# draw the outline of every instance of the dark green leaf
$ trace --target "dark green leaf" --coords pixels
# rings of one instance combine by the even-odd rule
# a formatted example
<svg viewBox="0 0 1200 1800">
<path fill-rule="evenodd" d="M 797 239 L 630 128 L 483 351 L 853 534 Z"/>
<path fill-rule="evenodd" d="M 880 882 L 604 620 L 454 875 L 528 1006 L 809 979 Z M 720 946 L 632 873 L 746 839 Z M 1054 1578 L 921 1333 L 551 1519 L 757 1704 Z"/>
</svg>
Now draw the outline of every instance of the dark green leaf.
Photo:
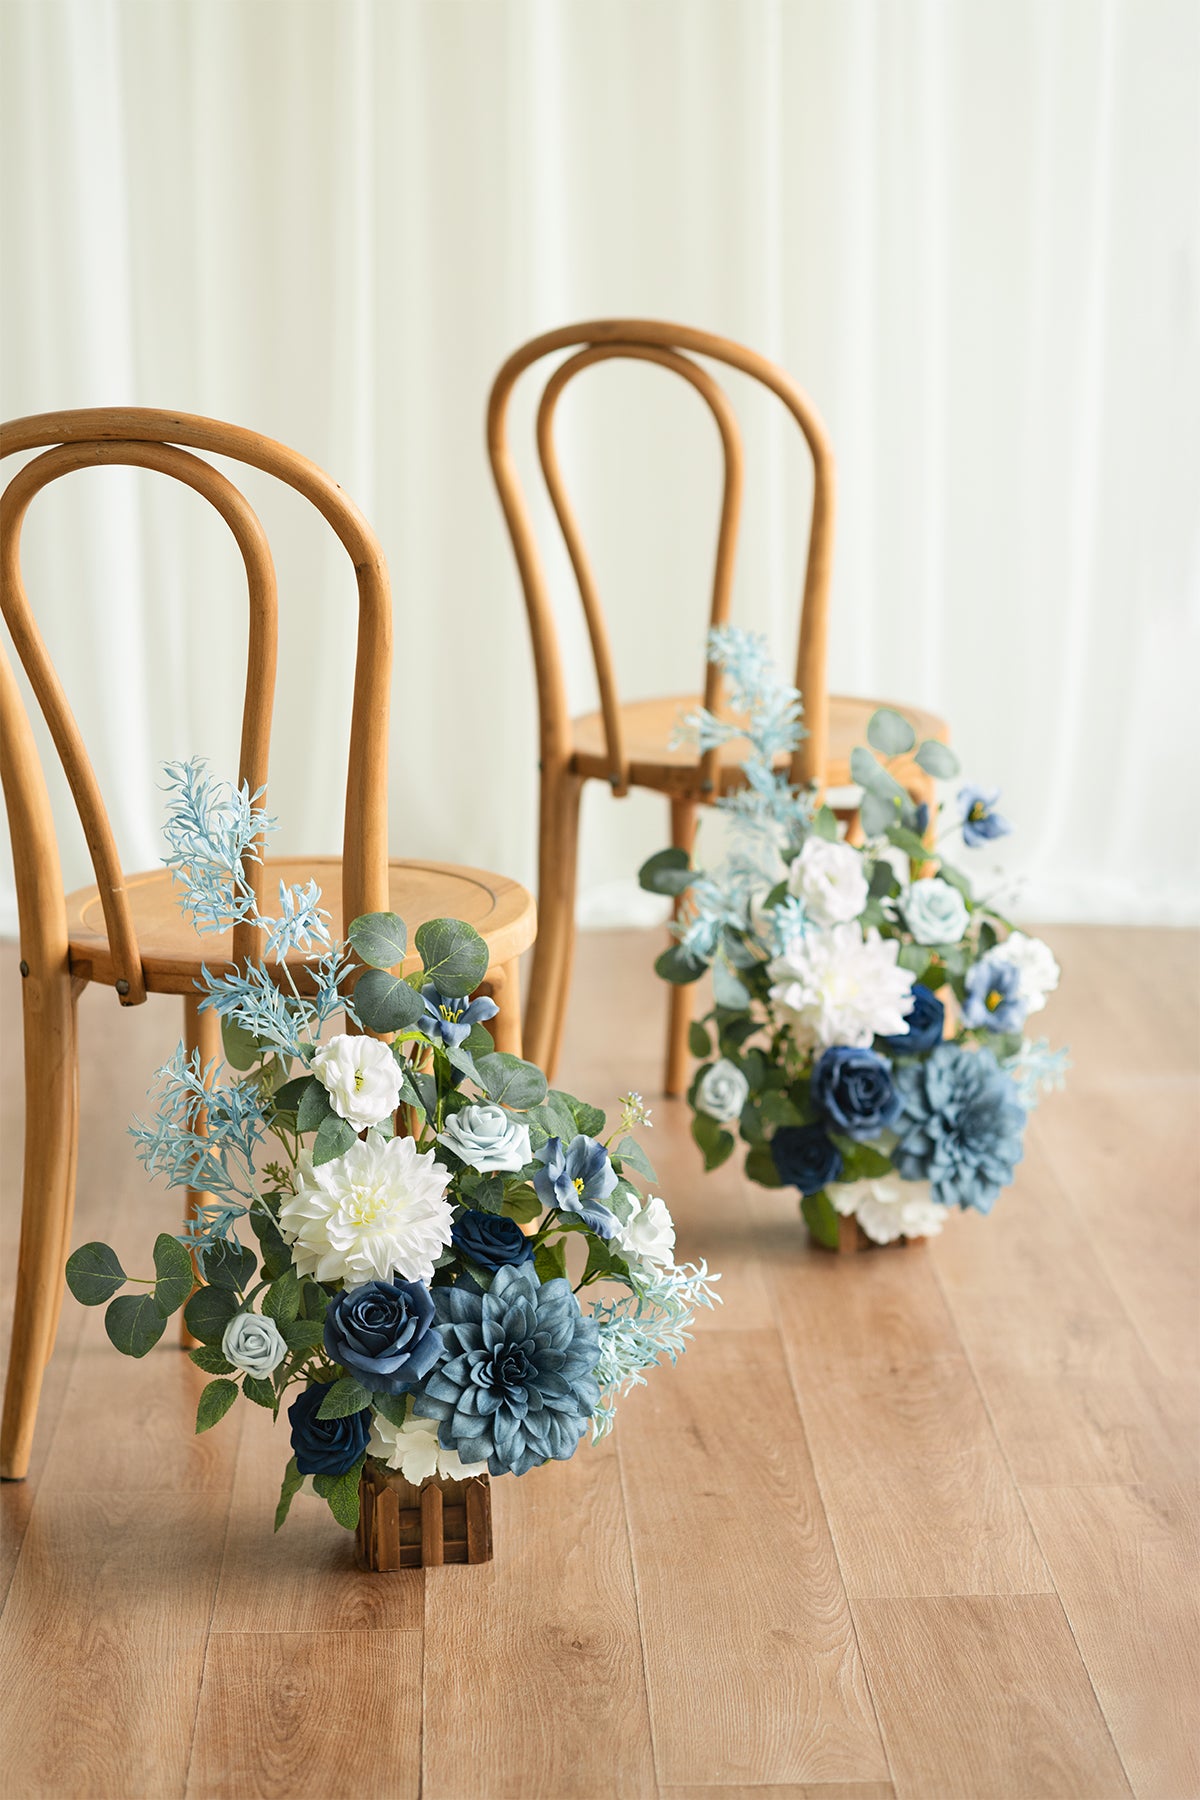
<svg viewBox="0 0 1200 1800">
<path fill-rule="evenodd" d="M 162 1336 L 167 1316 L 159 1310 L 151 1293 L 118 1297 L 111 1302 L 105 1314 L 105 1329 L 111 1341 L 120 1352 L 135 1358 L 143 1357 Z"/>
<path fill-rule="evenodd" d="M 834 842 L 838 841 L 838 821 L 836 815 L 830 807 L 823 805 L 816 813 L 812 821 L 812 829 L 815 834 L 827 841 Z"/>
<path fill-rule="evenodd" d="M 654 965 L 655 971 L 661 978 L 674 985 L 687 985 L 699 979 L 707 966 L 704 961 L 690 954 L 680 944 L 673 944 L 657 958 Z"/>
<path fill-rule="evenodd" d="M 694 1021 L 689 1025 L 688 1040 L 689 1050 L 692 1056 L 697 1059 L 705 1059 L 711 1055 L 711 1041 L 709 1033 L 705 1026 L 698 1022 Z"/>
<path fill-rule="evenodd" d="M 164 1318 L 168 1317 L 184 1304 L 195 1286 L 195 1278 L 189 1253 L 177 1239 L 164 1233 L 156 1239 L 153 1254 L 157 1279 L 153 1292 L 155 1304 Z"/>
<path fill-rule="evenodd" d="M 507 1052 L 494 1052 L 480 1058 L 477 1064 L 480 1083 L 489 1101 L 520 1111 L 540 1103 L 546 1096 L 548 1089 L 546 1076 L 533 1064 Z"/>
<path fill-rule="evenodd" d="M 667 848 L 650 857 L 639 870 L 639 884 L 644 890 L 663 895 L 676 896 L 685 891 L 695 877 L 687 851 L 679 848 Z"/>
<path fill-rule="evenodd" d="M 747 1155 L 744 1166 L 747 1177 L 758 1184 L 768 1188 L 778 1188 L 784 1185 L 776 1167 L 769 1145 L 765 1143 L 757 1143 L 752 1146 Z"/>
<path fill-rule="evenodd" d="M 889 1157 L 872 1145 L 858 1142 L 839 1133 L 830 1132 L 831 1138 L 844 1158 L 840 1181 L 849 1182 L 871 1178 L 879 1178 L 894 1174 L 894 1167 Z"/>
<path fill-rule="evenodd" d="M 425 1010 L 425 1002 L 416 988 L 404 978 L 381 969 L 369 968 L 359 975 L 353 994 L 354 1007 L 363 1024 L 372 1031 L 391 1033 L 404 1030 L 415 1024 Z"/>
<path fill-rule="evenodd" d="M 283 1476 L 280 1496 L 275 1515 L 274 1526 L 275 1531 L 279 1530 L 287 1518 L 292 1500 L 302 1485 L 304 1478 L 297 1466 L 294 1454 L 289 1460 Z"/>
<path fill-rule="evenodd" d="M 319 1475 L 314 1478 L 314 1488 L 321 1497 L 325 1498 L 337 1522 L 348 1530 L 356 1530 L 359 1516 L 359 1482 L 365 1457 L 359 1459 L 351 1469 L 339 1476 Z"/>
<path fill-rule="evenodd" d="M 589 1238 L 587 1263 L 581 1280 L 583 1284 L 606 1279 L 628 1281 L 629 1267 L 627 1260 L 604 1241 L 593 1236 Z"/>
<path fill-rule="evenodd" d="M 319 1283 L 307 1279 L 303 1284 L 301 1307 L 302 1315 L 308 1320 L 323 1321 L 330 1302 L 330 1297 Z"/>
<path fill-rule="evenodd" d="M 204 1280 L 209 1286 L 230 1289 L 243 1293 L 252 1281 L 258 1262 L 253 1252 L 230 1236 L 208 1246 L 201 1255 Z"/>
<path fill-rule="evenodd" d="M 273 1383 L 269 1380 L 245 1374 L 242 1384 L 242 1390 L 245 1396 L 259 1406 L 274 1411 L 277 1397 Z"/>
<path fill-rule="evenodd" d="M 300 1094 L 297 1106 L 297 1128 L 303 1135 L 317 1131 L 325 1120 L 333 1114 L 328 1091 L 316 1076 L 309 1076 Z"/>
<path fill-rule="evenodd" d="M 320 1166 L 344 1154 L 356 1140 L 357 1135 L 350 1123 L 331 1112 L 322 1122 L 317 1132 L 312 1152 L 313 1167 Z"/>
<path fill-rule="evenodd" d="M 263 1273 L 269 1279 L 277 1278 L 291 1267 L 291 1250 L 272 1215 L 260 1206 L 254 1206 L 250 1212 L 250 1222 L 260 1245 Z"/>
<path fill-rule="evenodd" d="M 98 1242 L 89 1242 L 76 1250 L 67 1261 L 65 1274 L 68 1286 L 75 1299 L 85 1306 L 103 1305 L 121 1288 L 127 1277 L 115 1253 L 108 1245 Z"/>
<path fill-rule="evenodd" d="M 506 1192 L 501 1211 L 503 1215 L 513 1219 L 520 1224 L 528 1223 L 539 1217 L 542 1211 L 542 1203 L 532 1186 L 524 1184 L 510 1189 Z"/>
<path fill-rule="evenodd" d="M 463 997 L 473 992 L 486 977 L 489 961 L 487 945 L 474 929 L 462 921 L 443 918 L 427 922 L 417 929 L 415 940 L 427 977 L 446 997 Z"/>
<path fill-rule="evenodd" d="M 626 1134 L 615 1148 L 614 1153 L 626 1168 L 632 1168 L 652 1182 L 657 1180 L 655 1170 L 644 1150 L 634 1137 Z"/>
<path fill-rule="evenodd" d="M 223 1375 L 233 1373 L 235 1366 L 226 1359 L 219 1348 L 213 1345 L 200 1345 L 189 1352 L 190 1360 L 203 1371 L 212 1375 Z"/>
<path fill-rule="evenodd" d="M 938 779 L 951 779 L 959 773 L 960 767 L 959 759 L 949 747 L 935 740 L 930 739 L 922 742 L 916 754 L 916 763 L 927 773 Z"/>
<path fill-rule="evenodd" d="M 360 960 L 379 970 L 387 970 L 401 963 L 407 951 L 407 931 L 403 920 L 395 913 L 389 911 L 363 915 L 353 921 L 347 932 L 348 939 Z"/>
<path fill-rule="evenodd" d="M 476 1066 L 473 1058 L 464 1048 L 445 1044 L 435 1054 L 442 1054 L 456 1072 L 470 1080 L 480 1089 L 484 1089 L 484 1081 Z"/>
<path fill-rule="evenodd" d="M 263 1314 L 274 1319 L 280 1327 L 291 1323 L 297 1318 L 302 1292 L 300 1279 L 290 1266 L 268 1286 L 262 1298 L 261 1307 Z"/>
<path fill-rule="evenodd" d="M 290 1352 L 304 1352 L 318 1347 L 323 1343 L 324 1327 L 320 1320 L 298 1318 L 282 1323 L 276 1321 Z"/>
<path fill-rule="evenodd" d="M 276 1089 L 271 1097 L 273 1106 L 276 1113 L 296 1114 L 304 1093 L 311 1084 L 322 1086 L 312 1075 L 304 1074 L 289 1080 Z"/>
<path fill-rule="evenodd" d="M 538 1246 L 534 1255 L 534 1266 L 540 1282 L 544 1283 L 551 1280 L 565 1277 L 566 1273 L 565 1244 L 559 1240 L 552 1243 L 543 1243 Z"/>
<path fill-rule="evenodd" d="M 371 1392 L 353 1377 L 343 1377 L 329 1386 L 318 1408 L 317 1417 L 321 1419 L 337 1419 L 361 1412 L 370 1405 Z"/>
<path fill-rule="evenodd" d="M 478 1021 L 472 1024 L 468 1035 L 462 1047 L 478 1062 L 482 1057 L 492 1054 L 495 1049 L 495 1042 L 492 1034 L 483 1023 Z"/>
<path fill-rule="evenodd" d="M 459 1191 L 462 1198 L 472 1209 L 492 1215 L 499 1215 L 503 1208 L 505 1193 L 505 1179 L 502 1173 L 490 1173 L 482 1174 L 467 1170 L 459 1179 Z"/>
<path fill-rule="evenodd" d="M 876 710 L 868 723 L 867 732 L 868 743 L 877 751 L 889 758 L 905 754 L 912 749 L 916 741 L 916 734 L 907 719 L 894 709 L 884 707 Z"/>
<path fill-rule="evenodd" d="M 891 864 L 886 861 L 879 861 L 872 869 L 869 884 L 869 894 L 877 900 L 894 897 L 899 891 L 899 883 Z"/>
<path fill-rule="evenodd" d="M 395 1395 L 386 1393 L 374 1393 L 372 1397 L 372 1404 L 376 1412 L 398 1429 L 403 1425 L 407 1417 L 410 1397 L 406 1394 Z"/>
<path fill-rule="evenodd" d="M 801 1212 L 809 1231 L 815 1240 L 827 1248 L 836 1251 L 839 1243 L 839 1216 L 825 1193 L 822 1189 L 818 1193 L 804 1196 L 801 1201 Z"/>
<path fill-rule="evenodd" d="M 211 1428 L 228 1412 L 238 1395 L 238 1386 L 234 1380 L 221 1378 L 207 1384 L 201 1394 L 198 1406 L 195 1430 L 198 1435 Z"/>
<path fill-rule="evenodd" d="M 184 1309 L 184 1322 L 194 1337 L 209 1345 L 220 1344 L 227 1325 L 239 1310 L 239 1299 L 233 1289 L 225 1287 L 202 1286 L 192 1294 Z"/>
<path fill-rule="evenodd" d="M 701 1112 L 693 1116 L 691 1129 L 693 1138 L 703 1153 L 706 1171 L 711 1171 L 722 1165 L 733 1152 L 735 1141 L 732 1135 L 714 1120 Z"/>
</svg>

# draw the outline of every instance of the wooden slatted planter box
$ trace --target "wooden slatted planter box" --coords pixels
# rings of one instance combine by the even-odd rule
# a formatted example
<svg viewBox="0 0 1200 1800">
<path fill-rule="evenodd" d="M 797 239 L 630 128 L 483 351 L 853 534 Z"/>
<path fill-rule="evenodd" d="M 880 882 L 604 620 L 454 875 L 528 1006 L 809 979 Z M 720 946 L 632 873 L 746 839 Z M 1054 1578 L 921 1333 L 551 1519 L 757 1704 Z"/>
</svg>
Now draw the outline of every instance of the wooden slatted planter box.
<svg viewBox="0 0 1200 1800">
<path fill-rule="evenodd" d="M 360 1479 L 360 1514 L 357 1532 L 357 1557 L 360 1567 L 378 1572 L 455 1563 L 481 1563 L 492 1559 L 490 1486 L 487 1474 L 458 1481 L 433 1477 L 417 1486 L 396 1472 L 367 1461 Z"/>
<path fill-rule="evenodd" d="M 903 1247 L 914 1241 L 902 1236 L 887 1245 L 878 1244 L 868 1237 L 854 1217 L 848 1215 L 839 1217 L 837 1255 L 853 1254 L 861 1251 Z"/>
</svg>

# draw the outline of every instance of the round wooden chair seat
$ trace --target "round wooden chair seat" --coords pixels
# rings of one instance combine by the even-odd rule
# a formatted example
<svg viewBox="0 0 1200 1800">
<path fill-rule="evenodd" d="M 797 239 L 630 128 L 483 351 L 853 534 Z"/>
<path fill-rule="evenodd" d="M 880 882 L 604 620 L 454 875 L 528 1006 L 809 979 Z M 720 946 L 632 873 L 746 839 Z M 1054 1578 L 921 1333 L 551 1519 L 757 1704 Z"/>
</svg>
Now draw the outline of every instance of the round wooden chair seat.
<svg viewBox="0 0 1200 1800">
<path fill-rule="evenodd" d="M 698 752 L 689 744 L 672 749 L 670 742 L 681 717 L 695 710 L 702 703 L 697 695 L 680 695 L 624 704 L 621 708 L 630 785 L 658 790 L 679 797 L 698 794 Z M 878 706 L 891 706 L 909 720 L 919 740 L 931 737 L 948 742 L 949 725 L 936 715 L 896 702 L 844 696 L 830 696 L 829 758 L 824 773 L 825 787 L 835 789 L 851 785 L 850 754 L 856 746 L 866 744 L 867 723 Z M 573 720 L 575 751 L 572 765 L 576 773 L 586 778 L 607 779 L 610 772 L 602 713 L 596 711 Z M 718 750 L 719 788 L 722 793 L 732 791 L 740 784 L 739 764 L 746 748 L 743 741 L 736 740 Z M 903 781 L 908 760 L 901 758 L 890 765 L 898 780 Z"/>
<path fill-rule="evenodd" d="M 421 966 L 413 946 L 417 927 L 436 917 L 458 918 L 473 926 L 488 943 L 492 969 L 515 959 L 533 943 L 537 931 L 534 897 L 517 882 L 474 868 L 428 862 L 398 860 L 389 862 L 390 906 L 407 924 L 410 952 L 404 964 L 406 972 Z M 130 876 L 126 883 L 148 990 L 191 995 L 202 964 L 215 971 L 229 964 L 233 934 L 199 934 L 180 910 L 176 885 L 169 870 L 160 869 Z M 98 889 L 92 885 L 66 897 L 71 970 L 107 986 L 115 980 Z M 280 879 L 288 886 L 315 879 L 321 890 L 334 939 L 342 934 L 340 857 L 265 858 L 264 912 L 271 915 Z M 297 952 L 288 963 L 303 964 L 304 956 Z"/>
</svg>

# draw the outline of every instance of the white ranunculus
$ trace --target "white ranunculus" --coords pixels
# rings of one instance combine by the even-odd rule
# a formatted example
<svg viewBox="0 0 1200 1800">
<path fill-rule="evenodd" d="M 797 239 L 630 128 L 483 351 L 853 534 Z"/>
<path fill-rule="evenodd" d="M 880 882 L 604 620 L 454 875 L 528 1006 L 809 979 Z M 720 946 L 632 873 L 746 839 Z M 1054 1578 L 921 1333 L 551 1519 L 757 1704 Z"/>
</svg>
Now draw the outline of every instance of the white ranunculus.
<svg viewBox="0 0 1200 1800">
<path fill-rule="evenodd" d="M 403 1280 L 429 1282 L 436 1257 L 451 1242 L 452 1208 L 444 1195 L 450 1172 L 436 1162 L 433 1150 L 421 1153 L 410 1136 L 388 1140 L 373 1132 L 341 1156 L 314 1168 L 310 1150 L 302 1152 L 296 1171 L 297 1191 L 280 1205 L 279 1226 L 292 1248 L 297 1273 L 352 1286 L 374 1279 L 387 1280 L 398 1274 Z"/>
<path fill-rule="evenodd" d="M 518 1170 L 531 1160 L 530 1134 L 527 1126 L 511 1119 L 498 1104 L 474 1103 L 451 1115 L 438 1140 L 471 1167 L 480 1172 L 510 1172 Z"/>
<path fill-rule="evenodd" d="M 389 1046 L 370 1037 L 342 1034 L 333 1037 L 316 1049 L 311 1060 L 311 1071 L 327 1090 L 333 1110 L 357 1130 L 377 1124 L 397 1109 L 403 1077 L 402 1072 Z"/>
<path fill-rule="evenodd" d="M 863 1231 L 874 1243 L 887 1244 L 901 1237 L 913 1238 L 933 1236 L 941 1232 L 949 1210 L 933 1201 L 931 1185 L 928 1181 L 905 1181 L 896 1174 L 844 1183 L 829 1183 L 826 1189 L 830 1201 L 840 1214 L 855 1216 Z"/>
<path fill-rule="evenodd" d="M 727 1059 L 721 1058 L 709 1068 L 699 1082 L 696 1093 L 696 1103 L 699 1109 L 718 1122 L 727 1123 L 739 1117 L 749 1094 L 749 1083 L 743 1072 Z"/>
<path fill-rule="evenodd" d="M 994 954 L 1015 966 L 1020 974 L 1020 998 L 1025 1003 L 1027 1015 L 1044 1009 L 1048 995 L 1059 985 L 1060 968 L 1048 945 L 1041 940 L 1014 930 L 1003 943 L 997 945 Z"/>
<path fill-rule="evenodd" d="M 368 1454 L 392 1468 L 399 1470 L 406 1480 L 418 1485 L 435 1474 L 443 1478 L 460 1480 L 487 1473 L 487 1462 L 464 1464 L 454 1450 L 443 1448 L 438 1439 L 436 1422 L 410 1416 L 398 1428 L 377 1412 L 372 1415 Z"/>
<path fill-rule="evenodd" d="M 867 904 L 869 889 L 860 852 L 852 846 L 810 835 L 790 867 L 788 879 L 789 892 L 801 900 L 808 918 L 823 927 L 855 920 Z"/>
<path fill-rule="evenodd" d="M 969 912 L 961 892 L 938 876 L 913 882 L 899 903 L 905 920 L 915 940 L 922 945 L 948 944 L 957 943 L 962 937 L 969 923 Z"/>
<path fill-rule="evenodd" d="M 899 1035 L 907 1030 L 906 1015 L 911 1010 L 913 975 L 897 965 L 899 943 L 883 939 L 873 926 L 865 933 L 854 921 L 823 931 L 809 931 L 794 939 L 783 954 L 773 959 L 767 967 L 773 984 L 769 992 L 777 1022 L 789 1025 L 803 1045 L 870 1047 L 875 1036 Z"/>
<path fill-rule="evenodd" d="M 674 1261 L 675 1229 L 670 1212 L 661 1198 L 650 1194 L 627 1223 L 619 1228 L 615 1241 L 630 1260 L 653 1265 L 658 1268 L 669 1266 Z"/>
<path fill-rule="evenodd" d="M 268 1378 L 288 1354 L 287 1346 L 274 1319 L 266 1316 L 243 1312 L 235 1315 L 226 1326 L 221 1343 L 222 1355 L 237 1368 L 252 1376 L 262 1379 Z"/>
</svg>

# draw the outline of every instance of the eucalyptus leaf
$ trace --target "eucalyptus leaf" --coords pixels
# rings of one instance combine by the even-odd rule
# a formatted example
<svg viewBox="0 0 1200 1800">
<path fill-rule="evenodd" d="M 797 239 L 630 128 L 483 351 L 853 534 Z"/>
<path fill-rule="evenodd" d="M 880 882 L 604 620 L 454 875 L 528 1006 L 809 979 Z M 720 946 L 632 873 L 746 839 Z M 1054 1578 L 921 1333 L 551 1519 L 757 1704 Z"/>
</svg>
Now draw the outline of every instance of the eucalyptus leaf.
<svg viewBox="0 0 1200 1800">
<path fill-rule="evenodd" d="M 230 1236 L 209 1244 L 200 1256 L 204 1280 L 209 1286 L 236 1290 L 243 1293 L 252 1281 L 257 1265 L 257 1260 L 253 1252 Z"/>
<path fill-rule="evenodd" d="M 655 1170 L 643 1148 L 632 1135 L 625 1135 L 615 1147 L 614 1155 L 619 1158 L 624 1168 L 632 1168 L 644 1176 L 652 1183 L 657 1181 Z"/>
<path fill-rule="evenodd" d="M 221 1018 L 221 1033 L 224 1059 L 232 1069 L 242 1072 L 248 1071 L 261 1060 L 265 1047 L 256 1036 L 234 1020 L 227 1018 Z"/>
<path fill-rule="evenodd" d="M 134 1358 L 141 1358 L 157 1343 L 165 1328 L 166 1316 L 157 1306 L 151 1293 L 119 1296 L 111 1302 L 105 1314 L 105 1328 L 110 1340 L 118 1351 Z"/>
<path fill-rule="evenodd" d="M 235 1381 L 225 1378 L 220 1378 L 207 1384 L 203 1390 L 198 1404 L 195 1431 L 200 1434 L 214 1426 L 229 1410 L 238 1396 L 238 1387 Z"/>
<path fill-rule="evenodd" d="M 916 742 L 916 735 L 908 720 L 894 709 L 884 707 L 876 710 L 868 723 L 867 732 L 868 743 L 877 751 L 889 758 L 904 754 L 911 750 Z"/>
<path fill-rule="evenodd" d="M 886 799 L 872 792 L 865 792 L 860 803 L 860 821 L 864 835 L 868 838 L 875 838 L 889 833 L 898 820 L 897 807 L 891 799 Z"/>
<path fill-rule="evenodd" d="M 353 995 L 355 1010 L 363 1024 L 371 1031 L 390 1033 L 405 1030 L 416 1024 L 425 1010 L 425 1002 L 418 990 L 407 980 L 384 969 L 368 968 L 360 973 L 356 982 Z"/>
<path fill-rule="evenodd" d="M 68 1259 L 65 1272 L 68 1286 L 75 1299 L 87 1307 L 105 1304 L 124 1284 L 127 1277 L 114 1251 L 107 1245 L 94 1240 L 78 1248 Z"/>
<path fill-rule="evenodd" d="M 184 1322 L 191 1334 L 205 1344 L 219 1345 L 229 1322 L 240 1309 L 239 1297 L 231 1287 L 200 1286 L 191 1296 L 184 1308 Z"/>
<path fill-rule="evenodd" d="M 661 978 L 675 985 L 686 985 L 698 980 L 707 967 L 704 961 L 688 952 L 679 944 L 673 944 L 657 958 L 654 965 L 655 971 Z"/>
<path fill-rule="evenodd" d="M 548 1086 L 545 1075 L 532 1063 L 506 1052 L 494 1052 L 480 1058 L 476 1065 L 480 1084 L 489 1101 L 520 1111 L 537 1105 L 546 1097 Z"/>
<path fill-rule="evenodd" d="M 661 895 L 678 896 L 690 886 L 695 876 L 688 853 L 680 848 L 669 848 L 658 852 L 647 860 L 639 871 L 639 884 L 644 890 Z"/>
<path fill-rule="evenodd" d="M 331 1161 L 347 1152 L 356 1140 L 357 1134 L 348 1122 L 331 1112 L 322 1122 L 317 1132 L 312 1151 L 312 1161 L 314 1168 Z"/>
<path fill-rule="evenodd" d="M 905 790 L 865 747 L 857 746 L 851 751 L 850 770 L 852 780 L 866 792 L 890 801 L 902 802 L 905 797 Z"/>
<path fill-rule="evenodd" d="M 814 815 L 812 821 L 812 830 L 815 835 L 831 842 L 839 841 L 838 822 L 835 812 L 828 806 L 823 804 Z"/>
<path fill-rule="evenodd" d="M 926 739 L 920 746 L 916 754 L 916 762 L 924 771 L 937 779 L 951 779 L 959 773 L 960 765 L 958 757 L 948 746 L 935 739 Z"/>
<path fill-rule="evenodd" d="M 196 1284 L 191 1258 L 187 1250 L 176 1238 L 164 1233 L 157 1237 L 153 1253 L 156 1276 L 153 1297 L 156 1306 L 165 1319 L 184 1305 Z"/>
<path fill-rule="evenodd" d="M 440 1052 L 459 1075 L 466 1078 L 482 1089 L 485 1084 L 472 1056 L 461 1046 L 445 1045 L 440 1047 Z"/>
<path fill-rule="evenodd" d="M 318 1077 L 310 1076 L 299 1098 L 297 1109 L 297 1130 L 303 1134 L 316 1132 L 333 1111 L 328 1091 Z"/>
<path fill-rule="evenodd" d="M 426 978 L 435 984 L 440 993 L 448 997 L 463 997 L 473 992 L 486 977 L 489 961 L 487 945 L 477 932 L 463 921 L 443 918 L 425 922 L 416 932 L 415 943 L 422 960 Z"/>
<path fill-rule="evenodd" d="M 347 932 L 348 941 L 361 961 L 379 970 L 387 970 L 401 963 L 407 951 L 407 931 L 404 921 L 394 912 L 388 911 L 362 915 L 352 922 Z"/>
<path fill-rule="evenodd" d="M 718 959 L 712 966 L 714 1000 L 719 1007 L 729 1011 L 743 1011 L 749 1006 L 751 997 L 746 987 L 724 961 Z"/>
</svg>

